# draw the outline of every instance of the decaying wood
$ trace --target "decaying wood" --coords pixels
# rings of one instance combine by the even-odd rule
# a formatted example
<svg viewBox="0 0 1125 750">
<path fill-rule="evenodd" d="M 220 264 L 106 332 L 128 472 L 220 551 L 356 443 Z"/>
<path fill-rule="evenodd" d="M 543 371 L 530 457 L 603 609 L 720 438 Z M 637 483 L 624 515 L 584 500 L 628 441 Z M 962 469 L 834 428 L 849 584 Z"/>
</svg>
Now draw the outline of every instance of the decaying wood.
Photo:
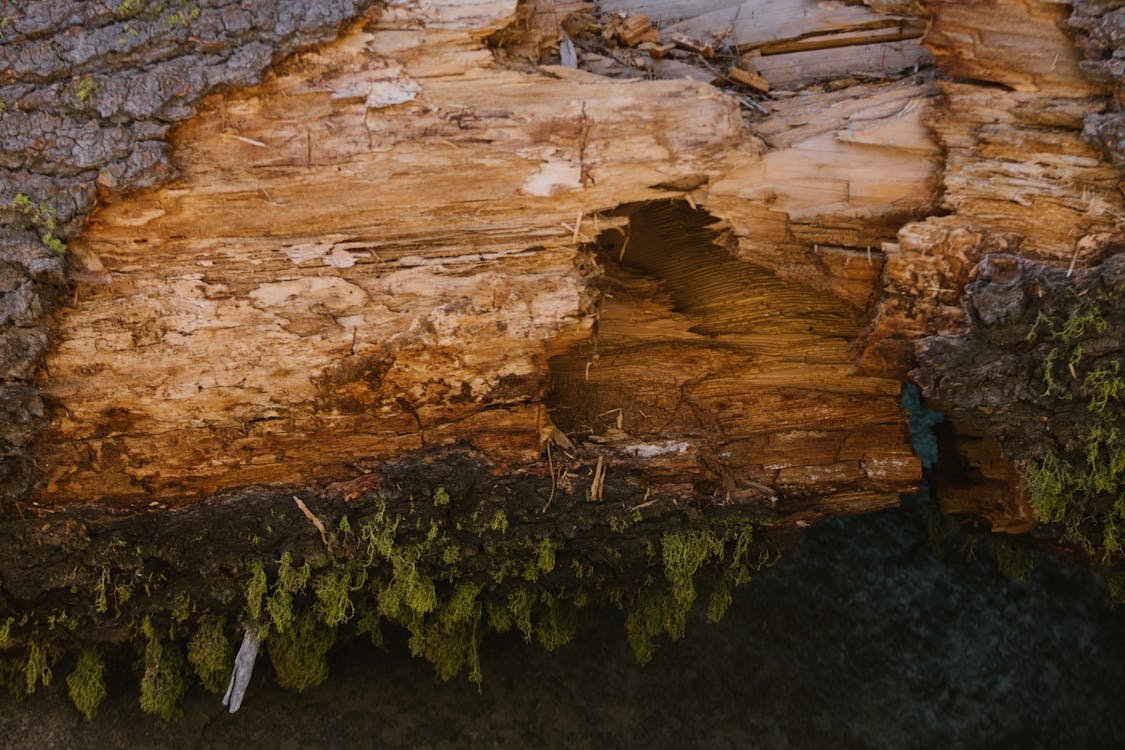
<svg viewBox="0 0 1125 750">
<path fill-rule="evenodd" d="M 888 507 L 921 481 L 898 392 L 904 378 L 929 383 L 916 355 L 931 337 L 966 332 L 966 286 L 994 252 L 1084 272 L 1125 246 L 1120 168 L 1082 137 L 1088 116 L 1105 108 L 1112 85 L 1087 75 L 1064 25 L 1064 4 L 1015 0 L 863 3 L 752 0 L 567 2 L 483 0 L 473 3 L 390 4 L 358 18 L 332 42 L 291 55 L 259 83 L 215 93 L 168 136 L 176 178 L 130 193 L 114 192 L 134 166 L 148 187 L 169 171 L 164 161 L 87 171 L 66 221 L 98 194 L 99 207 L 71 244 L 72 288 L 50 318 L 54 339 L 33 384 L 26 375 L 48 338 L 26 322 L 38 315 L 29 302 L 1 323 L 24 327 L 4 340 L 5 390 L 22 398 L 21 421 L 46 420 L 32 448 L 29 428 L 4 429 L 3 440 L 32 455 L 42 480 L 9 526 L 19 544 L 3 563 L 28 601 L 74 586 L 56 560 L 50 580 L 36 581 L 30 550 L 74 548 L 86 528 L 118 528 L 106 509 L 125 505 L 132 540 L 149 532 L 142 506 L 200 527 L 199 504 L 251 498 L 263 510 L 281 501 L 299 524 L 301 548 L 328 546 L 336 522 L 299 498 L 321 497 L 344 520 L 351 502 L 386 493 L 404 518 L 438 486 L 467 475 L 464 497 L 511 510 L 527 541 L 560 529 L 578 566 L 605 556 L 604 537 L 589 530 L 620 508 L 656 513 L 655 533 L 703 506 L 773 524 L 784 541 L 817 518 Z M 949 430 L 954 481 L 939 492 L 948 510 L 979 515 L 1001 530 L 1026 531 L 1035 523 L 1009 453 L 985 422 L 961 420 Z M 232 564 L 213 606 L 236 608 L 242 564 Z M 199 561 L 168 541 L 151 557 L 186 571 Z M 259 562 L 296 543 L 289 524 L 253 553 Z M 87 504 L 77 531 L 55 520 Z M 626 563 L 613 569 L 614 586 L 629 585 Z M 233 530 L 223 555 L 241 556 Z M 21 247 L 43 233 L 28 226 Z M 575 48 L 558 66 L 564 39 Z M 645 556 L 639 534 L 629 552 Z"/>
<path fill-rule="evenodd" d="M 106 268 L 109 284 L 83 284 L 59 321 L 60 341 L 47 362 L 46 392 L 56 407 L 41 459 L 49 480 L 36 499 L 43 504 L 82 499 L 177 501 L 248 483 L 342 480 L 393 456 L 453 441 L 468 442 L 502 467 L 539 461 L 541 428 L 550 419 L 565 422 L 564 432 L 597 433 L 573 412 L 619 408 L 617 382 L 634 391 L 621 450 L 666 464 L 664 471 L 711 475 L 736 494 L 743 479 L 791 495 L 875 506 L 890 503 L 917 480 L 893 380 L 853 376 L 846 346 L 857 333 L 851 316 L 870 298 L 881 258 L 863 248 L 893 235 L 903 216 L 921 215 L 934 199 L 936 149 L 920 125 L 930 85 L 909 81 L 777 102 L 768 126 L 747 132 L 735 102 L 693 81 L 619 82 L 558 68 L 534 77 L 497 69 L 478 41 L 507 19 L 501 3 L 493 14 L 424 29 L 388 13 L 317 52 L 300 55 L 263 85 L 217 98 L 173 136 L 180 180 L 126 200 L 109 196 L 82 238 L 82 253 Z M 640 347 L 624 301 L 650 308 L 683 281 L 689 267 L 661 266 L 661 232 L 709 260 L 664 316 L 652 349 Z M 631 213 L 626 225 L 613 209 L 669 197 L 701 202 L 726 223 L 725 251 L 693 236 L 692 220 Z M 639 294 L 611 275 L 599 313 L 594 290 L 616 247 L 595 253 L 605 234 L 637 238 L 622 267 L 643 261 L 653 279 Z M 567 415 L 544 408 L 548 384 L 569 398 Z M 656 374 L 646 412 L 635 395 L 645 372 Z M 836 290 L 845 302 L 828 302 L 816 288 Z M 682 372 L 651 366 L 678 357 Z M 599 348 L 594 367 L 585 360 L 590 340 Z M 767 268 L 811 287 L 773 279 Z"/>
</svg>

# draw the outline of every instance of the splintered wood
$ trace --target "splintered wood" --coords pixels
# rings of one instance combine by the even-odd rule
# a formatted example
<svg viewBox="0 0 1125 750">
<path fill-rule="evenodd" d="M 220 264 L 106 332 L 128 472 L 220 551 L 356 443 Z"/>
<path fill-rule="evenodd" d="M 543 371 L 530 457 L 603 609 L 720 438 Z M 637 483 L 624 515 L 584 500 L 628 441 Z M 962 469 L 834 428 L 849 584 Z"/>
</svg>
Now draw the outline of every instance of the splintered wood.
<svg viewBox="0 0 1125 750">
<path fill-rule="evenodd" d="M 643 41 L 665 41 L 708 60 L 716 56 L 737 58 L 738 64 L 728 68 L 727 79 L 763 93 L 773 88 L 798 88 L 819 81 L 859 76 L 879 79 L 930 64 L 933 58 L 920 42 L 927 22 L 922 17 L 877 11 L 854 3 L 814 0 L 708 0 L 690 3 L 653 0 L 610 0 L 599 5 L 613 14 L 611 24 L 635 26 L 638 30 L 647 29 L 654 18 L 659 28 L 655 37 L 644 37 Z M 686 72 L 679 66 L 666 64 L 650 66 L 656 77 L 676 77 Z M 615 36 L 628 47 L 636 46 L 642 39 L 638 34 Z"/>
<path fill-rule="evenodd" d="M 320 49 L 298 55 L 261 85 L 216 97 L 173 136 L 179 181 L 129 197 L 106 194 L 77 251 L 90 272 L 61 316 L 42 384 L 54 411 L 39 457 L 48 477 L 38 502 L 188 500 L 250 483 L 345 481 L 402 454 L 454 443 L 472 446 L 502 471 L 542 465 L 560 483 L 559 462 L 573 446 L 543 409 L 554 356 L 574 360 L 572 379 L 608 409 L 625 408 L 609 386 L 617 382 L 643 384 L 646 399 L 683 405 L 620 423 L 621 449 L 600 464 L 602 481 L 623 461 L 649 466 L 668 483 L 704 476 L 735 498 L 804 498 L 803 502 L 859 509 L 889 504 L 918 481 L 894 379 L 851 376 L 847 354 L 853 310 L 868 303 L 882 262 L 866 248 L 934 200 L 935 148 L 920 122 L 932 88 L 906 80 L 778 103 L 775 124 L 750 132 L 734 99 L 698 81 L 615 81 L 560 67 L 534 77 L 498 68 L 480 42 L 510 20 L 499 3 L 491 16 L 480 3 L 460 16 L 439 8 L 432 19 L 392 9 Z M 611 210 L 671 198 L 708 210 L 728 223 L 706 269 L 682 265 L 664 273 L 669 278 L 705 273 L 710 281 L 692 282 L 672 313 L 658 285 L 630 299 L 628 315 L 656 316 L 619 337 L 625 297 L 602 301 L 603 341 L 641 339 L 645 346 L 615 346 L 593 367 L 585 354 L 594 327 L 606 257 L 593 255 L 588 244 L 607 231 L 659 232 Z M 673 362 L 663 383 L 653 362 Z M 626 268 L 639 261 L 623 241 Z"/>
<path fill-rule="evenodd" d="M 607 264 L 607 300 L 602 306 L 596 339 L 552 360 L 551 416 L 565 433 L 587 436 L 612 457 L 641 452 L 666 473 L 707 484 L 721 497 L 761 500 L 777 492 L 785 504 L 800 498 L 802 508 L 828 508 L 837 513 L 895 503 L 894 493 L 918 480 L 921 467 L 906 443 L 897 381 L 856 375 L 847 348 L 856 331 L 851 309 L 839 300 L 802 285 L 786 282 L 758 265 L 736 259 L 716 244 L 717 230 L 709 216 L 682 203 L 659 202 L 631 210 L 627 235 L 614 230 L 604 234 L 600 249 Z"/>
</svg>

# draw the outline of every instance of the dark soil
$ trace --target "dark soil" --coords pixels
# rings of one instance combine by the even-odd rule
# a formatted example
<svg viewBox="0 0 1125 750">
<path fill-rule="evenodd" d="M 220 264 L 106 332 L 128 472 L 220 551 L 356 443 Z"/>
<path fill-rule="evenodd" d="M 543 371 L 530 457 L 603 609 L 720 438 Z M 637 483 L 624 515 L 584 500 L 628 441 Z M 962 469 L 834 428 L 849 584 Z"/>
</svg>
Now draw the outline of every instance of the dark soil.
<svg viewBox="0 0 1125 750">
<path fill-rule="evenodd" d="M 229 716 L 214 697 L 197 690 L 188 696 L 182 718 L 166 725 L 139 713 L 135 680 L 114 686 L 94 723 L 86 724 L 66 700 L 60 680 L 22 704 L 0 698 L 0 730 L 11 748 L 190 747 L 370 747 L 403 748 L 516 747 L 873 747 L 1121 747 L 1125 741 L 1125 610 L 1113 610 L 1094 577 L 1044 558 L 1024 585 L 999 577 L 986 540 L 955 539 L 945 545 L 957 560 L 937 560 L 926 530 L 926 505 L 917 499 L 902 509 L 823 524 L 812 530 L 793 553 L 741 592 L 720 625 L 693 624 L 682 642 L 662 645 L 650 665 L 638 667 L 625 641 L 619 614 L 607 610 L 588 623 L 575 641 L 552 654 L 511 637 L 490 636 L 481 651 L 485 677 L 481 694 L 463 678 L 440 685 L 427 664 L 409 657 L 401 634 L 390 632 L 384 650 L 353 640 L 334 655 L 329 682 L 298 695 L 279 689 L 261 661 L 241 712 Z"/>
</svg>

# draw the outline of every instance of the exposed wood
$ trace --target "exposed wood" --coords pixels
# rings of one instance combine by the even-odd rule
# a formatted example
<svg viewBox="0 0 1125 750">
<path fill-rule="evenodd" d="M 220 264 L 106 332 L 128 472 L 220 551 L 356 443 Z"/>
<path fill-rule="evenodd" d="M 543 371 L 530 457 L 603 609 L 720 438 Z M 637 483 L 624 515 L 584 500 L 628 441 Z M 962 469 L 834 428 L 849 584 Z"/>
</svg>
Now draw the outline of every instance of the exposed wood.
<svg viewBox="0 0 1125 750">
<path fill-rule="evenodd" d="M 758 485 L 817 502 L 889 503 L 917 480 L 893 380 L 852 376 L 847 347 L 857 333 L 849 305 L 820 298 L 819 287 L 860 308 L 871 295 L 881 259 L 866 249 L 932 203 L 936 149 L 921 126 L 929 85 L 910 81 L 777 102 L 760 140 L 746 129 L 734 102 L 707 86 L 687 81 L 628 83 L 559 68 L 531 77 L 495 68 L 477 40 L 503 23 L 478 8 L 473 16 L 426 24 L 391 14 L 346 33 L 336 44 L 297 57 L 261 86 L 218 97 L 173 136 L 180 179 L 166 187 L 122 200 L 110 195 L 83 237 L 82 254 L 104 267 L 110 283 L 83 285 L 59 321 L 60 340 L 46 364 L 54 417 L 40 456 L 49 478 L 37 501 L 158 499 L 178 502 L 247 483 L 341 480 L 408 451 L 465 441 L 508 470 L 541 461 L 541 433 L 552 418 L 568 431 L 598 433 L 597 425 L 543 407 L 548 382 L 601 412 L 620 406 L 613 383 L 640 384 L 653 359 L 680 358 L 681 374 L 663 370 L 652 384 L 647 418 L 628 414 L 624 452 L 738 492 Z M 708 304 L 712 317 L 664 311 L 653 334 L 636 330 L 628 306 L 660 304 L 624 291 L 596 307 L 601 268 L 623 252 L 625 265 L 662 250 L 645 234 L 685 232 L 634 210 L 627 226 L 606 211 L 671 195 L 702 206 L 727 222 L 726 249 L 699 247 L 709 266 L 675 305 Z M 594 241 L 615 225 L 639 244 L 591 256 Z M 688 269 L 649 263 L 648 271 L 675 287 Z M 688 337 L 637 347 L 670 324 Z M 589 367 L 587 348 L 596 314 L 599 364 Z M 549 375 L 548 358 L 572 363 Z"/>
<path fill-rule="evenodd" d="M 861 362 L 871 372 L 907 371 L 912 361 L 913 339 L 928 333 L 956 331 L 964 323 L 960 294 L 977 264 L 988 252 L 1016 252 L 1041 260 L 1084 267 L 1103 258 L 1125 239 L 1125 199 L 1120 190 L 1121 172 L 1081 137 L 1082 116 L 1096 107 L 1101 88 L 1081 73 L 1078 52 L 1059 28 L 1067 10 L 1060 4 L 997 1 L 967 8 L 957 3 L 936 5 L 937 16 L 927 43 L 933 46 L 941 64 L 950 66 L 952 73 L 996 82 L 1000 87 L 950 81 L 942 82 L 942 105 L 928 120 L 946 152 L 942 208 L 949 214 L 904 226 L 896 242 L 887 244 L 887 296 L 882 302 Z"/>
<path fill-rule="evenodd" d="M 767 93 L 770 89 L 770 85 L 768 81 L 756 72 L 737 67 L 733 67 L 728 70 L 728 76 L 733 80 L 763 93 Z"/>
<path fill-rule="evenodd" d="M 235 64 L 212 82 L 238 83 L 200 101 L 187 95 L 212 79 L 189 53 L 181 92 L 147 100 L 123 82 L 95 103 L 71 43 L 83 30 L 42 20 L 53 54 L 28 25 L 9 61 L 22 123 L 52 128 L 47 99 L 71 96 L 55 142 L 6 131 L 3 184 L 54 184 L 53 203 L 8 202 L 18 229 L 0 228 L 0 397 L 12 424 L 0 424 L 0 491 L 19 502 L 1 521 L 4 606 L 36 613 L 14 635 L 29 644 L 59 612 L 74 612 L 98 639 L 127 640 L 132 634 L 107 615 L 106 587 L 146 569 L 157 594 L 116 604 L 137 622 L 151 614 L 170 628 L 182 594 L 212 613 L 243 617 L 248 560 L 280 574 L 279 553 L 331 555 L 316 580 L 403 626 L 440 653 L 438 593 L 411 614 L 378 602 L 413 553 L 450 609 L 461 583 L 505 607 L 513 584 L 533 599 L 540 627 L 587 590 L 642 604 L 637 588 L 687 526 L 716 559 L 733 552 L 745 567 L 749 531 L 769 523 L 768 541 L 786 547 L 812 521 L 891 506 L 921 481 L 898 391 L 908 377 L 952 407 L 939 495 L 944 507 L 1018 534 L 1037 524 L 1011 460 L 1035 456 L 1036 434 L 1075 452 L 1066 438 L 1079 416 L 1037 422 L 1045 406 L 1028 333 L 1038 299 L 1050 296 L 1061 317 L 1072 273 L 1090 293 L 1118 292 L 1121 277 L 1097 266 L 1125 246 L 1125 206 L 1118 168 L 1081 134 L 1109 103 L 1111 53 L 1101 49 L 1100 78 L 1089 78 L 1064 26 L 1064 2 L 875 1 L 468 1 L 348 8 L 293 37 L 263 29 L 273 52 L 322 38 L 341 18 L 366 13 L 331 41 L 286 58 L 263 79 Z M 145 68 L 161 44 L 239 49 L 223 15 L 173 40 L 153 31 L 131 51 Z M 63 306 L 49 306 L 63 269 L 26 249 L 53 240 L 57 225 L 84 226 L 70 241 L 72 273 Z M 1118 364 L 1119 341 L 1098 332 L 1088 363 Z M 154 68 L 139 77 L 138 90 L 182 82 Z M 222 524 L 222 550 L 198 545 L 208 522 Z M 42 310 L 51 309 L 52 347 L 31 377 L 47 338 Z M 32 76 L 23 66 L 40 52 L 55 66 Z M 117 11 L 97 8 L 99 29 L 118 27 Z M 710 570 L 718 589 L 729 584 L 730 568 Z M 995 352 L 1002 367 L 968 367 Z M 465 640 L 475 648 L 481 603 Z"/>
</svg>

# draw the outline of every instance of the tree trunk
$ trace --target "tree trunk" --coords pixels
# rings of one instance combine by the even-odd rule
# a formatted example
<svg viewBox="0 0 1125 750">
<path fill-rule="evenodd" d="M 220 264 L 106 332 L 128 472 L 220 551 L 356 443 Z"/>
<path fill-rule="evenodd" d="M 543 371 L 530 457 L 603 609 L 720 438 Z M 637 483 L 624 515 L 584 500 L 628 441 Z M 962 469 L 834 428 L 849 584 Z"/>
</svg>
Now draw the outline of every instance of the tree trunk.
<svg viewBox="0 0 1125 750">
<path fill-rule="evenodd" d="M 1120 381 L 1123 218 L 1111 41 L 1116 16 L 1097 3 L 1080 4 L 1071 18 L 1093 62 L 1082 62 L 1061 3 L 869 2 L 481 2 L 367 8 L 365 2 L 320 4 L 289 20 L 251 2 L 84 10 L 60 0 L 10 15 L 4 48 L 4 263 L 0 266 L 6 411 L 1 564 L 9 638 L 27 648 L 18 678 L 33 688 L 34 654 L 103 640 L 169 644 L 231 617 L 273 639 L 278 676 L 305 685 L 285 659 L 305 614 L 330 634 L 346 622 L 397 621 L 446 678 L 472 662 L 484 627 L 516 626 L 552 646 L 592 595 L 621 603 L 639 656 L 658 632 L 677 635 L 701 585 L 720 614 L 725 591 L 820 518 L 889 507 L 922 480 L 899 394 L 909 376 L 951 410 L 957 470 L 940 492 L 948 507 L 1009 531 L 1029 531 L 1036 517 L 1064 524 L 1071 542 L 1114 528 L 1120 466 L 1084 502 L 1108 515 L 1093 529 L 1020 489 L 1020 479 L 1082 452 L 1079 436 L 1120 427 Z M 1072 292 L 1098 299 L 1101 324 L 1074 333 Z M 301 639 L 321 658 L 331 635 Z M 1096 444 L 1112 467 L 1117 434 Z M 1073 396 L 1102 410 L 1055 408 Z M 67 239 L 66 270 L 49 248 Z M 1117 555 L 1109 532 L 1093 545 Z"/>
</svg>

